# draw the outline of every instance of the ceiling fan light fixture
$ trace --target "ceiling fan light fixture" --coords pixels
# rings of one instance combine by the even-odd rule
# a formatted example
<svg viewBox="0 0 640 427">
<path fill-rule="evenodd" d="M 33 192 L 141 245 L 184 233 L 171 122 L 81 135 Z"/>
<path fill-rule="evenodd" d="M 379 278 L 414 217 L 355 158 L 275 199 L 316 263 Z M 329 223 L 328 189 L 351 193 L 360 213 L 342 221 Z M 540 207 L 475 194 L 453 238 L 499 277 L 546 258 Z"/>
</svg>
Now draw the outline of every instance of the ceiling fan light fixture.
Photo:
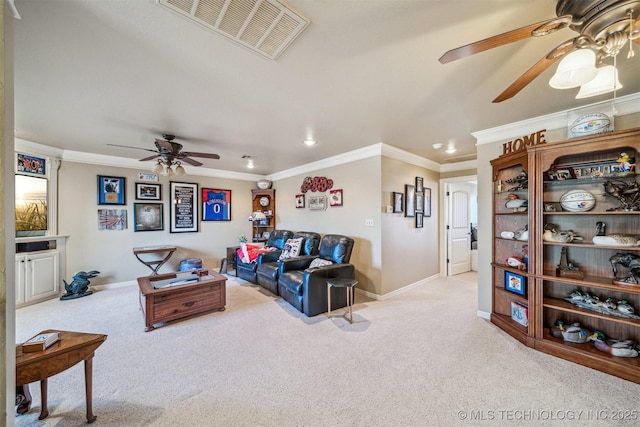
<svg viewBox="0 0 640 427">
<path fill-rule="evenodd" d="M 152 169 L 152 172 L 158 174 L 162 173 L 164 172 L 164 168 L 162 162 L 160 161 L 158 161 L 154 166 Z"/>
<path fill-rule="evenodd" d="M 555 73 L 548 83 L 551 87 L 557 89 L 568 89 L 580 86 L 590 81 L 595 78 L 598 72 L 595 66 L 596 56 L 595 52 L 590 49 L 579 49 L 566 55 L 561 61 Z"/>
<path fill-rule="evenodd" d="M 604 94 L 609 93 L 622 88 L 623 87 L 618 78 L 618 73 L 616 68 L 611 65 L 607 65 L 598 69 L 596 77 L 590 81 L 582 85 L 575 99 L 580 99 Z"/>
<path fill-rule="evenodd" d="M 184 168 L 179 162 L 175 170 L 175 175 L 177 176 L 181 176 L 185 175 L 186 172 Z"/>
</svg>

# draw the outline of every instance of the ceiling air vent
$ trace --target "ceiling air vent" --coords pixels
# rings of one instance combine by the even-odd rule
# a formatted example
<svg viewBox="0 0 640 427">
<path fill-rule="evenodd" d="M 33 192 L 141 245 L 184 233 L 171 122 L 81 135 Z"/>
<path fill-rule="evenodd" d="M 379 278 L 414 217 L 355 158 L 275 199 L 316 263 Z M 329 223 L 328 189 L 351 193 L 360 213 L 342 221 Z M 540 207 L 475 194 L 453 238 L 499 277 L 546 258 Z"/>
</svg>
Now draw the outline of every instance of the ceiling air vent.
<svg viewBox="0 0 640 427">
<path fill-rule="evenodd" d="M 166 7 L 213 31 L 230 39 L 241 45 L 270 59 L 276 59 L 306 27 L 310 21 L 278 0 L 157 0 L 158 4 Z"/>
</svg>

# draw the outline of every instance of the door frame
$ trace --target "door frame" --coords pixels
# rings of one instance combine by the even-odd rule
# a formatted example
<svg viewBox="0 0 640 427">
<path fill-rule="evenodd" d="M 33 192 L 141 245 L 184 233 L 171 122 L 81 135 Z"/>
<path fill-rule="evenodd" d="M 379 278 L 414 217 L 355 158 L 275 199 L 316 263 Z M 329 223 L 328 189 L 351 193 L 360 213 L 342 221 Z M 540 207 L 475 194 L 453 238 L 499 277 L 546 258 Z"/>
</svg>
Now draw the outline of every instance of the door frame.
<svg viewBox="0 0 640 427">
<path fill-rule="evenodd" d="M 446 192 L 448 184 L 455 183 L 473 181 L 477 181 L 477 175 L 467 175 L 465 176 L 446 178 L 440 179 L 439 186 L 439 206 L 441 207 L 440 212 L 439 236 L 440 246 L 441 249 L 439 254 L 440 260 L 440 277 L 448 277 L 447 256 L 449 251 L 447 233 L 447 226 L 449 222 L 449 209 Z M 477 204 L 477 200 L 473 201 L 469 202 Z"/>
</svg>

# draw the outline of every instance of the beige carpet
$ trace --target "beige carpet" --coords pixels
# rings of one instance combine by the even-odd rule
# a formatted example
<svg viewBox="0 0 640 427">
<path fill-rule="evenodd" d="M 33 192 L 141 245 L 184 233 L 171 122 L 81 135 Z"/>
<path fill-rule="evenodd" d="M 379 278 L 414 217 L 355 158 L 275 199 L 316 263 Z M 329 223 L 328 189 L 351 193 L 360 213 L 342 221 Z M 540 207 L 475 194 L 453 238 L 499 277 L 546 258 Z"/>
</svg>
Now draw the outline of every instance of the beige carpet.
<svg viewBox="0 0 640 427">
<path fill-rule="evenodd" d="M 639 409 L 640 386 L 527 348 L 476 315 L 476 274 L 469 273 L 446 279 L 438 279 L 382 302 L 372 301 L 357 295 L 353 326 L 341 318 L 305 317 L 284 301 L 255 286 L 231 277 L 227 284 L 227 311 L 198 316 L 145 333 L 136 286 L 100 290 L 88 297 L 66 301 L 53 300 L 17 310 L 17 340 L 24 340 L 46 328 L 103 333 L 110 335 L 94 356 L 94 413 L 98 416 L 95 426 L 328 426 L 535 425 L 638 425 L 638 421 L 622 423 L 611 418 Z M 84 370 L 80 364 L 49 380 L 49 419 L 37 421 L 40 406 L 39 385 L 31 384 L 34 404 L 29 414 L 15 417 L 17 426 L 85 426 Z"/>
</svg>

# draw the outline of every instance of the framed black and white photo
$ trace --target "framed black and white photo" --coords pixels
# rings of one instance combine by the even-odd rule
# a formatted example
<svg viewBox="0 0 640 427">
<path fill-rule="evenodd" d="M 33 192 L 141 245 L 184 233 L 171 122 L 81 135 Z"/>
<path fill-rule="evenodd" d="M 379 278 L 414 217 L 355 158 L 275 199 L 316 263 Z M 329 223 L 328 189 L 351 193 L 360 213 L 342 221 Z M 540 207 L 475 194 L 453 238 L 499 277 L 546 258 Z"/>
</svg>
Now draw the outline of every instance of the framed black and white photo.
<svg viewBox="0 0 640 427">
<path fill-rule="evenodd" d="M 136 183 L 136 200 L 161 200 L 161 184 Z"/>
<path fill-rule="evenodd" d="M 170 182 L 170 187 L 170 233 L 194 232 L 198 232 L 198 211 L 197 207 L 198 195 L 198 185 L 193 183 Z"/>
<path fill-rule="evenodd" d="M 325 210 L 327 206 L 327 198 L 324 194 L 319 196 L 313 196 L 309 197 L 309 209 L 312 210 Z"/>
<path fill-rule="evenodd" d="M 415 180 L 416 193 L 420 193 L 423 192 L 424 188 L 423 181 L 424 183 L 424 181 L 422 177 L 416 177 Z"/>
<path fill-rule="evenodd" d="M 405 184 L 405 217 L 414 217 L 415 213 L 415 186 L 411 185 Z"/>
<path fill-rule="evenodd" d="M 159 231 L 164 230 L 163 211 L 163 203 L 134 203 L 134 232 L 143 231 Z"/>
<path fill-rule="evenodd" d="M 416 191 L 415 200 L 416 198 L 415 205 L 415 210 L 416 214 L 423 214 L 424 208 L 424 193 L 425 192 L 421 191 L 420 192 Z"/>
<path fill-rule="evenodd" d="M 429 188 L 425 188 L 424 191 L 424 207 L 423 214 L 426 218 L 431 216 L 431 189 Z"/>
<path fill-rule="evenodd" d="M 402 213 L 404 209 L 404 197 L 403 193 L 399 192 L 392 192 L 392 199 L 393 213 Z"/>
<path fill-rule="evenodd" d="M 419 215 L 417 211 L 415 217 L 416 225 L 415 223 L 416 228 L 423 228 L 423 215 L 420 214 Z"/>
<path fill-rule="evenodd" d="M 99 176 L 97 186 L 98 198 L 97 205 L 126 205 L 126 182 L 124 177 Z"/>
</svg>

